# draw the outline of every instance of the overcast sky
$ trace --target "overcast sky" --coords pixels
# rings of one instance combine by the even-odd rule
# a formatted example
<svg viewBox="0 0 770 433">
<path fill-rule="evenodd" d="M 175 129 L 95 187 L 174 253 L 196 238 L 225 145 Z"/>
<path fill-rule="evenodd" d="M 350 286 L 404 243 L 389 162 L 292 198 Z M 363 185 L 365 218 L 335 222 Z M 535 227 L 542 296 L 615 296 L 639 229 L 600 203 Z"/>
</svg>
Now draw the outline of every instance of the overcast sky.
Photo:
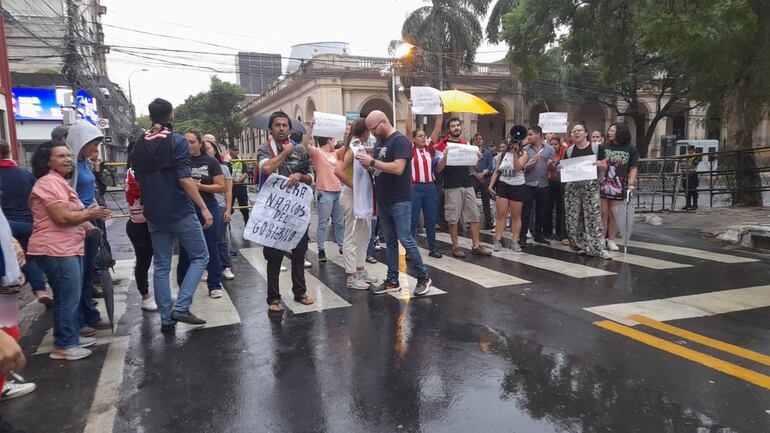
<svg viewBox="0 0 770 433">
<path fill-rule="evenodd" d="M 239 51 L 276 53 L 288 58 L 292 45 L 320 41 L 340 41 L 350 43 L 350 55 L 386 56 L 389 42 L 400 37 L 402 23 L 410 12 L 431 2 L 422 0 L 314 1 L 284 0 L 276 2 L 247 2 L 232 0 L 219 0 L 211 2 L 196 2 L 176 0 L 101 0 L 108 10 L 103 20 L 106 43 L 114 48 L 108 58 L 109 76 L 128 91 L 128 78 L 132 71 L 149 68 L 149 72 L 135 72 L 131 78 L 132 94 L 138 113 L 146 113 L 147 104 L 155 97 L 162 97 L 177 105 L 190 95 L 208 89 L 211 74 L 215 74 L 224 80 L 235 82 L 235 54 Z M 498 60 L 504 56 L 504 47 L 483 45 L 477 58 L 481 62 Z M 187 67 L 163 64 L 145 57 L 161 57 L 166 61 L 218 70 L 191 70 Z M 157 49 L 194 51 L 203 53 L 164 52 Z M 167 34 L 170 38 L 141 33 Z"/>
</svg>

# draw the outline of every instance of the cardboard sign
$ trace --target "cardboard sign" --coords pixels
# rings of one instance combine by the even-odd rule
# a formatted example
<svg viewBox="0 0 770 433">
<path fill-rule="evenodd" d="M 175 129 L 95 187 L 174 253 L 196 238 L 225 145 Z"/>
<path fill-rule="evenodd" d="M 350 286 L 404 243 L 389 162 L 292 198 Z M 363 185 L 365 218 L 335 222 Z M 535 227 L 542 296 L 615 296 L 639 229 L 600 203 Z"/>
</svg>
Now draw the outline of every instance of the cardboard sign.
<svg viewBox="0 0 770 433">
<path fill-rule="evenodd" d="M 542 129 L 544 133 L 566 133 L 568 129 L 568 113 L 556 112 L 548 112 L 539 114 L 539 125 Z"/>
<path fill-rule="evenodd" d="M 303 183 L 289 186 L 287 177 L 272 173 L 264 183 L 261 188 L 244 230 L 243 237 L 262 246 L 269 247 L 288 252 L 295 248 L 307 231 L 310 221 L 313 192 L 311 187 Z"/>
<path fill-rule="evenodd" d="M 589 155 L 586 156 L 564 159 L 560 161 L 561 170 L 559 171 L 562 184 L 565 183 L 587 180 L 596 180 L 598 174 L 596 165 L 594 165 L 596 161 L 596 155 Z"/>
<path fill-rule="evenodd" d="M 478 159 L 479 148 L 474 145 L 448 142 L 447 145 L 447 166 L 476 166 L 478 163 L 479 157 Z"/>
<path fill-rule="evenodd" d="M 320 137 L 329 137 L 341 140 L 344 138 L 347 122 L 347 120 L 345 116 L 319 112 L 315 111 L 314 114 L 313 135 Z"/>
<path fill-rule="evenodd" d="M 437 115 L 442 114 L 441 101 L 439 90 L 431 87 L 411 87 L 410 91 L 412 103 L 412 112 L 416 115 Z"/>
</svg>

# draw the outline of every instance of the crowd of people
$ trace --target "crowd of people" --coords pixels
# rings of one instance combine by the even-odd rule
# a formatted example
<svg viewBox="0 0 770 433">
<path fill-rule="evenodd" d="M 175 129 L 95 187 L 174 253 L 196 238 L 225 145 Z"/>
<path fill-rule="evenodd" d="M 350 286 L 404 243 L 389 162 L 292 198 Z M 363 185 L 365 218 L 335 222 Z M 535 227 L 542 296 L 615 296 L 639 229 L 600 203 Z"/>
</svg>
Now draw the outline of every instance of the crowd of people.
<svg viewBox="0 0 770 433">
<path fill-rule="evenodd" d="M 487 143 L 478 132 L 466 141 L 461 118 L 437 116 L 431 134 L 414 126 L 410 109 L 405 132 L 398 131 L 384 113 L 376 110 L 350 124 L 343 140 L 292 133 L 292 118 L 280 111 L 271 114 L 268 125 L 270 139 L 260 146 L 254 167 L 239 157 L 237 146 L 221 147 L 214 136 L 194 129 L 175 132 L 173 108 L 169 102 L 158 98 L 148 106 L 152 127 L 130 146 L 125 194 L 130 209 L 126 230 L 136 256 L 134 275 L 143 310 L 159 312 L 162 333 L 174 332 L 176 323 L 205 324 L 190 310 L 196 288 L 203 278 L 213 299 L 223 297 L 222 280 L 234 280 L 229 225 L 237 203 L 245 224 L 249 217 L 247 188 L 249 177 L 257 183 L 274 173 L 286 177 L 290 186 L 301 182 L 315 187 L 317 198 L 316 238 L 318 263 L 326 263 L 327 226 L 332 222 L 336 247 L 342 256 L 347 288 L 381 294 L 399 291 L 399 244 L 403 247 L 417 281 L 411 293 L 418 297 L 428 294 L 433 283 L 421 254 L 440 260 L 445 253 L 461 259 L 468 253 L 460 245 L 460 233 L 466 229 L 471 241 L 470 254 L 483 257 L 507 247 L 521 253 L 530 235 L 535 243 L 559 242 L 578 253 L 610 260 L 617 248 L 613 207 L 622 202 L 635 187 L 638 156 L 625 123 L 612 124 L 605 137 L 601 131 L 590 132 L 583 123 L 574 124 L 566 138 L 544 133 L 539 126 L 515 127 L 505 141 Z M 3 216 L 0 220 L 3 274 L 17 280 L 3 279 L 3 289 L 16 288 L 28 280 L 38 302 L 52 307 L 54 342 L 50 358 L 70 361 L 89 357 L 96 332 L 111 326 L 95 306 L 95 281 L 103 270 L 96 255 L 106 242 L 105 223 L 112 215 L 104 205 L 98 146 L 104 138 L 101 130 L 85 120 L 68 127 L 56 127 L 51 140 L 40 145 L 30 160 L 31 171 L 15 165 L 8 144 L 0 142 L 0 178 Z M 290 252 L 264 246 L 266 263 L 268 312 L 285 311 L 278 286 L 284 257 L 290 258 L 293 301 L 307 305 L 313 304 L 305 280 L 308 231 Z M 596 156 L 597 178 L 564 184 L 559 180 L 560 160 L 591 155 Z M 384 237 L 387 274 L 375 277 L 366 270 Z M 451 161 L 459 146 L 476 146 L 477 163 L 459 166 Z M 3 307 L 0 321 L 4 327 L 0 346 L 18 337 L 18 329 Z M 175 243 L 180 254 L 176 271 L 177 295 L 172 297 L 170 275 Z M 449 232 L 452 251 L 442 252 L 436 240 L 437 229 Z M 482 244 L 482 225 L 494 235 L 491 249 Z M 23 365 L 23 360 L 2 367 L 0 378 Z M 428 248 L 423 251 L 415 239 L 424 231 Z M 152 293 L 149 281 L 149 266 L 153 267 Z M 6 381 L 3 389 L 21 385 Z M 510 245 L 503 236 L 510 227 Z"/>
</svg>

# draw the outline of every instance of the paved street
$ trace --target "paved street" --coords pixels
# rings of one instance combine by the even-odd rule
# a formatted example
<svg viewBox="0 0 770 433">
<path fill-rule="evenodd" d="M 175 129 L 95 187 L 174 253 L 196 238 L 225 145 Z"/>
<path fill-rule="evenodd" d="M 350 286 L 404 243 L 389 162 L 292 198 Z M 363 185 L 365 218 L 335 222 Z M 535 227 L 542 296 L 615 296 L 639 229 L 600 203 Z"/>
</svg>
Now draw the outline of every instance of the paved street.
<svg viewBox="0 0 770 433">
<path fill-rule="evenodd" d="M 131 278 L 132 254 L 120 219 L 108 229 L 117 258 L 116 315 L 119 319 L 115 335 L 101 330 L 93 358 L 71 363 L 50 360 L 51 312 L 34 321 L 21 342 L 29 358 L 25 376 L 39 385 L 36 393 L 2 404 L 0 431 L 37 432 L 446 432 L 770 432 L 770 360 L 770 282 L 769 257 L 732 249 L 705 238 L 699 230 L 638 225 L 630 253 L 611 262 L 577 256 L 557 247 L 532 246 L 523 253 L 501 252 L 490 258 L 444 259 L 428 261 L 435 288 L 426 298 L 410 299 L 406 294 L 377 296 L 346 289 L 341 257 L 328 242 L 329 262 L 318 265 L 312 243 L 307 281 L 319 303 L 308 308 L 287 301 L 289 309 L 282 319 L 269 318 L 265 307 L 265 267 L 260 248 L 241 241 L 242 219 L 236 214 L 232 238 L 241 251 L 234 261 L 235 281 L 225 282 L 226 296 L 210 300 L 202 283 L 192 310 L 210 322 L 202 327 L 178 326 L 176 336 L 161 336 L 157 314 L 140 312 L 139 297 Z M 382 278 L 385 265 L 370 267 L 370 272 Z M 438 234 L 443 251 L 448 251 L 448 235 Z M 375 255 L 384 262 L 384 251 Z"/>
</svg>

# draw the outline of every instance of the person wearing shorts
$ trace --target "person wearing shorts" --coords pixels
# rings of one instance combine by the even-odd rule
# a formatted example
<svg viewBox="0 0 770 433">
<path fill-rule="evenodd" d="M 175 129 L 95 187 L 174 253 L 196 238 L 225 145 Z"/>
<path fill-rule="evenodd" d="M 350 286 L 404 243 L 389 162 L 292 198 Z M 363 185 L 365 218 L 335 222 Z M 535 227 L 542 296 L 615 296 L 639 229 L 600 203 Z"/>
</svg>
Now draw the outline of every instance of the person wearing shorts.
<svg viewBox="0 0 770 433">
<path fill-rule="evenodd" d="M 511 218 L 511 236 L 512 240 L 511 249 L 516 252 L 521 252 L 521 247 L 518 242 L 521 228 L 521 216 L 523 205 L 529 198 L 529 190 L 525 183 L 524 169 L 529 159 L 529 155 L 520 148 L 518 143 L 513 142 L 505 152 L 499 153 L 495 170 L 490 182 L 489 191 L 491 196 L 495 198 L 496 206 L 495 240 L 493 246 L 493 251 L 499 251 L 502 247 L 502 239 L 505 228 L 505 220 L 510 210 Z"/>
<path fill-rule="evenodd" d="M 612 209 L 625 201 L 628 190 L 632 193 L 636 190 L 636 179 L 639 160 L 639 154 L 637 149 L 631 142 L 631 134 L 629 128 L 625 123 L 620 122 L 612 125 L 608 131 L 608 142 L 600 146 L 597 166 L 604 171 L 604 177 L 600 182 L 601 209 L 603 226 L 606 233 L 606 245 L 608 250 L 613 251 L 620 250 L 615 241 L 618 228 Z"/>
</svg>

